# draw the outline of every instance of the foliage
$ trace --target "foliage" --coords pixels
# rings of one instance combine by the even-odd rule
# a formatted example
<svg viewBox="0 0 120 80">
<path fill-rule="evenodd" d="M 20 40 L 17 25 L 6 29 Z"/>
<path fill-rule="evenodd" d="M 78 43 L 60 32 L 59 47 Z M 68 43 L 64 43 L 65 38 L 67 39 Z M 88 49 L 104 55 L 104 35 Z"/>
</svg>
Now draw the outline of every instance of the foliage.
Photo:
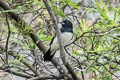
<svg viewBox="0 0 120 80">
<path fill-rule="evenodd" d="M 97 20 L 95 24 L 89 27 L 86 20 L 84 19 L 77 19 L 80 24 L 74 27 L 74 35 L 76 38 L 74 42 L 74 44 L 70 45 L 71 51 L 68 55 L 70 57 L 70 64 L 71 64 L 73 68 L 75 68 L 77 74 L 80 76 L 84 75 L 84 78 L 87 73 L 90 74 L 92 73 L 93 75 L 91 80 L 113 80 L 113 77 L 119 78 L 115 76 L 116 72 L 120 71 L 120 22 L 120 8 L 113 8 L 110 4 L 108 8 L 109 0 L 106 0 L 106 2 L 103 2 L 103 0 L 99 1 L 101 2 L 95 1 L 95 4 L 94 2 L 95 8 L 83 8 L 87 11 L 94 14 L 94 13 L 98 13 L 100 17 L 99 20 Z M 9 60 L 10 65 L 14 66 L 16 68 L 20 69 L 21 67 L 24 68 L 28 69 L 30 67 L 26 66 L 18 66 L 21 65 L 23 59 L 27 59 L 31 64 L 34 68 L 35 65 L 36 71 L 42 71 L 40 68 L 46 67 L 43 62 L 39 63 L 42 60 L 37 54 L 41 55 L 41 53 L 31 39 L 26 36 L 33 32 L 36 32 L 40 40 L 46 45 L 52 40 L 53 36 L 52 34 L 54 34 L 53 30 L 50 30 L 50 36 L 48 33 L 49 28 L 53 27 L 52 23 L 51 22 L 50 16 L 48 15 L 43 2 L 39 0 L 26 0 L 24 4 L 19 5 L 17 5 L 21 3 L 15 1 L 17 0 L 5 0 L 8 2 L 12 4 L 14 1 L 14 4 L 16 8 L 14 9 L 6 11 L 0 12 L 0 13 L 15 12 L 24 15 L 24 13 L 28 11 L 28 12 L 32 13 L 35 17 L 37 13 L 39 16 L 35 19 L 39 19 L 41 20 L 39 26 L 33 28 L 28 26 L 20 25 L 14 25 L 17 26 L 21 26 L 21 27 L 17 29 L 13 26 L 14 22 L 13 21 L 9 19 L 10 24 L 11 28 L 11 33 L 12 35 L 10 39 L 10 43 L 9 44 L 13 46 L 9 48 L 19 55 L 15 56 L 14 57 L 13 55 L 14 59 Z M 75 2 L 73 0 L 50 0 L 49 3 L 51 6 L 55 14 L 61 16 L 62 18 L 66 18 L 69 16 L 65 14 L 64 13 L 64 9 L 67 5 L 72 10 L 79 10 L 81 7 Z M 6 26 L 5 26 L 3 34 L 7 34 L 6 30 L 7 30 Z M 60 5 L 58 6 L 57 2 L 58 2 L 60 1 Z M 38 6 L 39 4 L 39 8 L 32 8 Z M 39 13 L 42 8 L 43 10 L 40 14 Z M 113 13 L 113 17 L 111 17 L 111 12 Z M 74 15 L 76 14 L 72 13 L 73 17 L 75 17 Z M 26 69 L 26 74 L 27 72 L 29 76 L 29 74 Z M 0 18 L 1 21 L 4 18 Z M 12 7 L 14 8 L 14 6 L 10 6 Z M 34 20 L 33 23 L 35 22 Z M 83 72 L 84 74 L 81 73 Z"/>
<path fill-rule="evenodd" d="M 92 80 L 112 80 L 114 75 L 112 75 L 118 71 L 119 71 L 119 66 L 118 64 L 120 61 L 117 57 L 120 57 L 119 51 L 120 39 L 119 41 L 120 28 L 119 19 L 120 21 L 119 14 L 119 8 L 111 8 L 113 7 L 108 8 L 107 5 L 102 2 L 101 3 L 96 1 L 95 4 L 96 8 L 97 9 L 93 11 L 99 13 L 101 18 L 98 20 L 96 24 L 95 24 L 90 28 L 87 26 L 86 25 L 85 21 L 80 21 L 81 26 L 81 30 L 80 28 L 78 29 L 77 27 L 76 32 L 77 32 L 76 35 L 79 34 L 79 36 L 83 35 L 85 32 L 89 32 L 88 33 L 81 37 L 81 38 L 78 42 L 80 41 L 80 43 L 84 42 L 85 43 L 84 47 L 85 45 L 84 49 L 81 50 L 81 47 L 80 50 L 81 51 L 83 52 L 81 53 L 77 50 L 79 52 L 77 52 L 73 50 L 73 54 L 77 54 L 77 56 L 81 56 L 80 59 L 81 60 L 84 62 L 85 61 L 84 65 L 85 63 L 86 65 L 84 66 L 88 67 L 87 70 L 89 72 L 94 72 L 95 76 L 96 75 L 94 79 Z M 111 12 L 113 12 L 114 17 L 112 19 L 110 13 Z M 83 54 L 86 55 L 86 58 L 81 58 Z M 87 64 L 87 61 L 88 60 L 90 60 L 89 64 Z M 82 44 L 78 45 L 81 46 Z M 85 57 L 84 55 L 83 57 Z M 90 37 L 87 37 L 88 36 Z"/>
</svg>

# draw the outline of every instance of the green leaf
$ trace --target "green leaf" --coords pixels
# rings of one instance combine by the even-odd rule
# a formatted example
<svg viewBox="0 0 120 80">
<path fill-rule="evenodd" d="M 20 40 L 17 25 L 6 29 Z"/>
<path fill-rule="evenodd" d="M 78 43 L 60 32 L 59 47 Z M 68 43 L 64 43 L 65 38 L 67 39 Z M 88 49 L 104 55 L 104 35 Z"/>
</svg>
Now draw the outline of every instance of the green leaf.
<svg viewBox="0 0 120 80">
<path fill-rule="evenodd" d="M 107 6 L 104 6 L 103 10 L 100 6 L 100 2 L 99 4 L 97 1 L 95 3 L 96 7 L 102 18 L 105 18 L 103 19 L 108 20 L 109 19 L 109 15 Z"/>
<path fill-rule="evenodd" d="M 56 4 L 53 4 L 52 7 L 53 11 L 57 14 L 58 14 L 62 17 L 65 18 L 65 16 L 63 10 L 59 8 L 60 9 L 58 9 Z"/>
<path fill-rule="evenodd" d="M 97 49 L 98 52 L 100 52 L 104 50 L 105 49 L 101 46 L 103 45 L 99 45 Z"/>
<path fill-rule="evenodd" d="M 114 22 L 114 24 L 117 18 L 117 9 L 114 9 L 114 20 L 113 20 Z"/>
<path fill-rule="evenodd" d="M 68 5 L 70 1 L 71 3 L 71 0 L 64 0 L 64 3 L 65 1 Z"/>
<path fill-rule="evenodd" d="M 59 11 L 59 15 L 64 18 L 65 18 L 64 12 L 60 9 Z"/>
<path fill-rule="evenodd" d="M 17 28 L 13 27 L 11 27 L 11 32 L 15 33 L 19 33 L 18 32 Z"/>
<path fill-rule="evenodd" d="M 38 34 L 39 39 L 44 42 L 49 41 L 53 38 L 53 35 L 49 36 L 45 35 L 44 33 L 44 29 L 41 29 L 39 33 Z"/>
<path fill-rule="evenodd" d="M 73 48 L 75 47 L 72 47 L 72 54 L 77 55 L 75 56 L 79 56 L 79 55 L 78 51 Z"/>
<path fill-rule="evenodd" d="M 12 12 L 16 12 L 18 10 L 14 9 L 10 9 L 12 10 L 8 10 L 2 11 L 2 14 L 4 12 L 5 13 Z M 1 12 L 0 12 L 0 13 L 1 13 Z"/>
<path fill-rule="evenodd" d="M 24 53 L 23 55 L 22 53 L 18 60 L 20 63 L 24 57 Z"/>
<path fill-rule="evenodd" d="M 82 29 L 83 32 L 86 32 L 90 30 L 91 28 L 86 25 L 86 20 L 84 19 L 82 20 L 80 20 L 80 25 Z"/>
<path fill-rule="evenodd" d="M 109 11 L 106 5 L 105 7 L 105 14 L 106 18 L 110 19 L 109 18 Z"/>
<path fill-rule="evenodd" d="M 45 8 L 45 6 L 43 2 L 38 0 L 34 0 L 34 3 L 38 4 L 42 7 Z"/>
<path fill-rule="evenodd" d="M 78 3 L 72 1 L 71 0 L 68 4 L 74 8 L 75 9 L 80 9 L 80 6 L 79 8 Z"/>
</svg>

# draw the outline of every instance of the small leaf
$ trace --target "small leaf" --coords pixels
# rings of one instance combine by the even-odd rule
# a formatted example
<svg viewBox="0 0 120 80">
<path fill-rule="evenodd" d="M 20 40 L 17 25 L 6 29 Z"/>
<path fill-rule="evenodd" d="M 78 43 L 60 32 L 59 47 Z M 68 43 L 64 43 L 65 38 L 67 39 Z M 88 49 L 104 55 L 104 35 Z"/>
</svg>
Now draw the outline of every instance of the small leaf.
<svg viewBox="0 0 120 80">
<path fill-rule="evenodd" d="M 22 54 L 18 60 L 20 63 L 23 58 L 24 58 L 24 54 Z"/>
<path fill-rule="evenodd" d="M 96 3 L 96 7 L 102 18 L 105 18 L 103 19 L 108 20 L 109 19 L 108 8 L 106 6 L 104 10 L 104 7 L 103 9 L 101 8 L 99 3 L 97 1 Z"/>
<path fill-rule="evenodd" d="M 100 44 L 97 49 L 98 52 L 100 52 L 104 50 L 102 46 Z"/>
<path fill-rule="evenodd" d="M 59 11 L 59 15 L 64 18 L 65 18 L 64 12 L 60 9 Z"/>
<path fill-rule="evenodd" d="M 79 54 L 77 50 L 74 50 L 74 47 L 72 47 L 72 54 L 73 54 L 77 56 L 79 56 Z"/>
<path fill-rule="evenodd" d="M 80 9 L 78 5 L 78 3 L 72 1 L 71 0 L 68 4 L 74 8 L 75 9 Z"/>
</svg>

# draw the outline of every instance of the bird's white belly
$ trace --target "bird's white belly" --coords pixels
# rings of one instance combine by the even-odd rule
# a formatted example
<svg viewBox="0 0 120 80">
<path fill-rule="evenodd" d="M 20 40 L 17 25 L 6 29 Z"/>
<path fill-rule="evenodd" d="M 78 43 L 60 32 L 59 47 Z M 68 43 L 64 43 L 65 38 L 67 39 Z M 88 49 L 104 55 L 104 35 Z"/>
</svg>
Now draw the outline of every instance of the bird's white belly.
<svg viewBox="0 0 120 80">
<path fill-rule="evenodd" d="M 69 32 L 65 32 L 61 34 L 62 40 L 63 42 L 64 47 L 65 46 L 69 44 L 73 36 L 73 34 Z M 53 51 L 53 52 L 57 50 L 58 48 L 59 50 L 59 44 L 57 38 L 58 37 L 56 37 L 53 42 L 51 46 L 51 51 Z"/>
</svg>

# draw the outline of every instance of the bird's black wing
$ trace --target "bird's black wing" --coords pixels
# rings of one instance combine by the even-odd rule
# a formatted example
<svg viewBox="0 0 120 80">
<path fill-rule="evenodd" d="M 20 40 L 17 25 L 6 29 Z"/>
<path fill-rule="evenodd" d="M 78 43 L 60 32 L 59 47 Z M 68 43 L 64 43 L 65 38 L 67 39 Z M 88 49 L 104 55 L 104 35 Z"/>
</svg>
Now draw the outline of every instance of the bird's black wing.
<svg viewBox="0 0 120 80">
<path fill-rule="evenodd" d="M 50 43 L 50 47 L 53 42 L 56 36 L 56 34 L 55 34 Z"/>
<path fill-rule="evenodd" d="M 50 43 L 50 47 L 46 53 L 44 55 L 44 61 L 51 61 L 51 60 L 54 55 L 55 54 L 51 55 L 51 46 L 56 36 L 56 33 L 55 35 L 52 39 Z M 55 52 L 54 51 L 54 53 L 55 53 Z"/>
</svg>

